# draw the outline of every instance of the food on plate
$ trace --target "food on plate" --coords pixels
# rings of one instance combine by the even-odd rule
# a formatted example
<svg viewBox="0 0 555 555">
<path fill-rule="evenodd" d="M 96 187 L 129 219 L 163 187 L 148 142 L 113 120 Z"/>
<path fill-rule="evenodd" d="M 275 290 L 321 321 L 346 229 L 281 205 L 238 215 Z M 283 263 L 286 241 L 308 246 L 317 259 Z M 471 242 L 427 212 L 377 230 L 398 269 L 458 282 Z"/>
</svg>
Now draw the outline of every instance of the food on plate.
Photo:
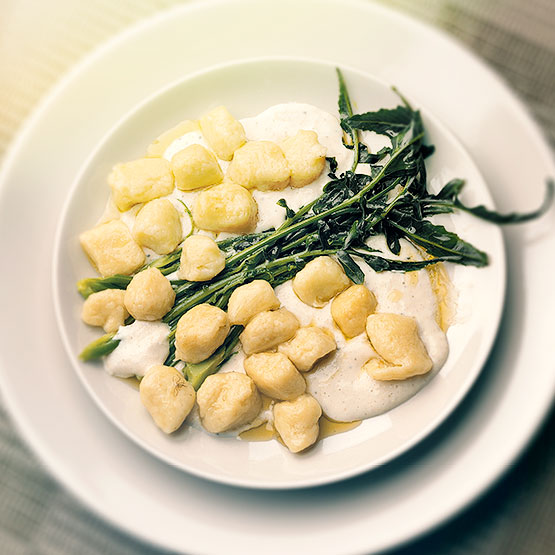
<svg viewBox="0 0 555 555">
<path fill-rule="evenodd" d="M 167 434 L 174 432 L 181 426 L 195 404 L 196 396 L 195 390 L 179 371 L 172 367 L 161 365 L 151 366 L 141 381 L 139 389 L 141 401 L 152 417 L 158 427 Z"/>
<path fill-rule="evenodd" d="M 134 276 L 126 289 L 124 296 L 124 301 L 125 307 L 131 316 L 137 320 L 148 321 L 153 321 L 160 320 L 173 306 L 175 299 L 175 293 L 169 280 L 156 268 L 148 268 L 141 271 Z"/>
<path fill-rule="evenodd" d="M 347 288 L 351 283 L 345 272 L 339 263 L 329 256 L 322 256 L 312 260 L 301 270 L 297 273 L 292 282 L 293 288 L 298 297 L 305 303 L 311 306 L 319 308 L 323 307 L 326 303 L 336 295 Z"/>
<path fill-rule="evenodd" d="M 106 333 L 116 332 L 124 323 L 129 314 L 125 306 L 124 300 L 125 292 L 120 289 L 107 289 L 92 294 L 84 301 L 82 309 L 82 319 L 87 325 L 104 327 L 103 328 Z"/>
<path fill-rule="evenodd" d="M 80 242 L 83 249 L 100 274 L 105 277 L 117 274 L 128 275 L 142 267 L 146 259 L 145 253 L 133 238 L 129 229 L 124 223 L 118 220 L 113 220 L 83 232 L 80 236 Z"/>
<path fill-rule="evenodd" d="M 235 372 L 213 374 L 206 379 L 197 392 L 197 399 L 200 417 L 202 424 L 206 430 L 212 433 L 220 433 L 253 422 L 262 407 L 262 400 L 254 381 L 246 374 Z"/>
<path fill-rule="evenodd" d="M 375 296 L 365 285 L 360 284 L 353 285 L 335 297 L 331 304 L 330 311 L 334 322 L 341 330 L 346 337 L 351 338 L 363 333 L 366 327 L 366 322 L 369 315 L 375 312 L 377 305 L 377 301 Z"/>
<path fill-rule="evenodd" d="M 111 187 L 113 200 L 120 211 L 125 211 L 137 204 L 146 202 L 170 194 L 174 186 L 174 176 L 169 162 L 161 158 L 142 158 L 130 162 L 117 164 L 108 177 L 108 183 Z"/>
<path fill-rule="evenodd" d="M 177 324 L 175 338 L 176 358 L 186 362 L 195 363 L 204 361 L 220 347 L 227 336 L 230 329 L 229 319 L 226 312 L 215 306 L 208 304 L 200 304 L 191 309 L 180 318 Z"/>
<path fill-rule="evenodd" d="M 200 126 L 198 121 L 185 120 L 181 122 L 174 127 L 164 132 L 147 147 L 147 156 L 158 158 L 163 156 L 167 148 L 177 139 L 191 132 L 200 132 Z"/>
<path fill-rule="evenodd" d="M 296 367 L 286 355 L 280 352 L 266 352 L 251 355 L 244 360 L 244 368 L 248 376 L 252 378 L 261 393 L 275 400 L 293 400 L 305 392 L 306 388 L 306 382 Z"/>
<path fill-rule="evenodd" d="M 299 371 L 305 372 L 311 370 L 317 361 L 332 352 L 338 347 L 331 331 L 326 329 L 314 326 L 300 328 L 292 339 L 279 345 L 278 351 L 286 355 L 294 364 Z"/>
<path fill-rule="evenodd" d="M 258 207 L 256 202 L 249 191 L 240 185 L 230 182 L 225 182 L 219 185 L 201 191 L 194 201 L 193 216 L 195 225 L 202 230 L 217 232 L 246 233 L 253 230 L 256 224 L 258 211 Z"/>
<path fill-rule="evenodd" d="M 289 137 L 281 142 L 279 145 L 285 156 L 290 172 L 290 186 L 297 188 L 310 184 L 320 176 L 325 167 L 326 148 L 318 142 L 318 136 L 316 132 L 307 130 L 299 130 L 296 135 Z"/>
<path fill-rule="evenodd" d="M 277 403 L 273 408 L 274 425 L 284 443 L 292 453 L 300 452 L 315 443 L 318 437 L 319 431 L 319 420 L 322 414 L 322 409 L 316 400 L 310 395 L 305 393 L 292 401 L 286 401 Z"/>
<path fill-rule="evenodd" d="M 273 106 L 258 115 L 238 120 L 222 105 L 195 120 L 184 120 L 148 145 L 146 157 L 115 165 L 108 178 L 116 211 L 107 212 L 101 223 L 79 236 L 83 250 L 102 277 L 82 279 L 77 287 L 85 299 L 82 315 L 84 323 L 104 328 L 106 334 L 87 345 L 80 357 L 86 361 L 104 357 L 104 367 L 112 376 L 140 378 L 140 399 L 157 427 L 169 435 L 184 425 L 234 437 L 263 425 L 294 454 L 317 443 L 321 418 L 349 424 L 387 412 L 416 394 L 442 369 L 449 352 L 446 330 L 449 325 L 445 297 L 447 273 L 439 267 L 456 264 L 483 267 L 489 262 L 486 254 L 437 222 L 436 216 L 463 210 L 498 223 L 512 223 L 540 215 L 551 203 L 553 186 L 540 209 L 530 214 L 500 215 L 482 206 L 468 208 L 460 198 L 464 182 L 454 178 L 435 193 L 428 189 L 425 160 L 434 151 L 426 142 L 422 117 L 400 96 L 400 105 L 355 115 L 340 71 L 338 117 L 314 106 L 292 102 Z"/>
<path fill-rule="evenodd" d="M 108 352 L 104 360 L 104 369 L 113 376 L 123 378 L 136 377 L 140 379 L 154 366 L 161 365 L 167 358 L 170 352 L 168 338 L 171 330 L 168 325 L 160 321 L 153 322 L 137 320 L 127 325 L 121 326 L 116 334 L 110 334 L 118 344 L 118 348 Z"/>
<path fill-rule="evenodd" d="M 217 160 L 215 155 L 203 146 L 198 144 L 191 144 L 173 155 L 171 159 L 171 165 L 175 178 L 176 187 L 181 190 L 187 191 L 217 184 L 223 181 L 223 173 Z"/>
<path fill-rule="evenodd" d="M 413 318 L 397 314 L 378 313 L 368 316 L 366 324 L 366 332 L 372 346 L 379 357 L 369 359 L 363 367 L 364 371 L 368 372 L 375 380 L 402 380 L 429 372 L 433 364 L 419 335 L 417 321 Z"/>
<path fill-rule="evenodd" d="M 254 280 L 254 281 L 238 287 L 233 291 L 229 299 L 227 312 L 232 325 L 240 325 L 245 326 L 253 317 L 259 313 L 274 310 L 280 307 L 280 302 L 276 296 L 275 292 L 270 283 L 264 280 Z"/>
<path fill-rule="evenodd" d="M 215 108 L 200 118 L 200 126 L 204 137 L 212 149 L 219 158 L 225 161 L 231 161 L 236 150 L 246 143 L 246 138 L 245 131 L 241 123 L 234 118 L 224 106 L 220 106 Z"/>
<path fill-rule="evenodd" d="M 294 314 L 285 308 L 281 308 L 277 310 L 260 312 L 248 322 L 240 336 L 241 345 L 245 354 L 257 353 L 270 350 L 287 341 L 292 338 L 297 330 L 300 326 L 298 319 Z"/>
<path fill-rule="evenodd" d="M 276 144 L 270 141 L 249 141 L 235 152 L 226 175 L 231 181 L 248 189 L 257 189 L 262 191 L 275 190 L 280 191 L 289 185 L 291 173 L 289 165 L 281 148 Z"/>
<path fill-rule="evenodd" d="M 220 273 L 225 267 L 225 255 L 219 248 L 216 242 L 210 237 L 202 235 L 192 235 L 183 242 L 180 260 L 180 266 L 177 274 L 180 279 L 191 281 L 208 281 Z"/>
<path fill-rule="evenodd" d="M 137 215 L 133 227 L 133 236 L 138 244 L 143 247 L 153 250 L 156 254 L 167 254 L 174 251 L 182 240 L 183 236 L 180 216 L 177 210 L 169 200 L 165 199 L 156 199 L 146 203 L 140 210 Z"/>
</svg>

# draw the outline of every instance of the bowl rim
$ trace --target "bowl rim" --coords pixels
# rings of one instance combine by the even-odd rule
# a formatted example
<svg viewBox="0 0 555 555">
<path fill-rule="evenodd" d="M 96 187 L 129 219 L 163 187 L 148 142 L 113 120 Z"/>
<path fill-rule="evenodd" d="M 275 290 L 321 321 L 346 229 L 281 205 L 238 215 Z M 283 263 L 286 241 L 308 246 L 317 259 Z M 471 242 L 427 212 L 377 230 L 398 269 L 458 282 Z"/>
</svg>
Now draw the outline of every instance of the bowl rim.
<svg viewBox="0 0 555 555">
<path fill-rule="evenodd" d="M 496 253 L 497 261 L 498 294 L 494 308 L 496 317 L 490 327 L 482 357 L 474 363 L 475 370 L 464 382 L 458 393 L 450 401 L 420 432 L 388 454 L 373 462 L 311 479 L 305 478 L 276 483 L 270 480 L 252 482 L 248 480 L 221 475 L 188 467 L 170 456 L 160 452 L 140 438 L 112 413 L 79 369 L 79 363 L 73 356 L 73 346 L 66 331 L 66 325 L 61 306 L 62 302 L 60 280 L 62 241 L 73 198 L 77 192 L 83 179 L 101 150 L 119 128 L 161 96 L 187 83 L 219 71 L 232 70 L 246 66 L 273 63 L 282 64 L 315 65 L 335 71 L 336 67 L 346 74 L 350 73 L 389 89 L 394 88 L 391 84 L 368 72 L 346 64 L 340 64 L 320 58 L 272 55 L 239 58 L 232 61 L 215 64 L 177 78 L 147 96 L 128 110 L 109 127 L 83 162 L 68 190 L 61 211 L 54 238 L 51 278 L 54 309 L 58 330 L 67 356 L 81 383 L 98 408 L 117 429 L 147 453 L 179 470 L 211 482 L 255 490 L 288 490 L 312 488 L 342 481 L 369 472 L 401 456 L 422 441 L 447 420 L 471 389 L 485 365 L 497 336 L 503 312 L 507 288 L 506 251 L 503 236 L 498 226 L 492 227 L 491 232 L 496 235 L 498 246 Z M 422 102 L 418 101 L 418 110 L 440 130 L 464 155 L 484 184 L 481 194 L 485 196 L 489 205 L 493 206 L 493 200 L 482 173 L 466 149 L 453 133 Z"/>
</svg>

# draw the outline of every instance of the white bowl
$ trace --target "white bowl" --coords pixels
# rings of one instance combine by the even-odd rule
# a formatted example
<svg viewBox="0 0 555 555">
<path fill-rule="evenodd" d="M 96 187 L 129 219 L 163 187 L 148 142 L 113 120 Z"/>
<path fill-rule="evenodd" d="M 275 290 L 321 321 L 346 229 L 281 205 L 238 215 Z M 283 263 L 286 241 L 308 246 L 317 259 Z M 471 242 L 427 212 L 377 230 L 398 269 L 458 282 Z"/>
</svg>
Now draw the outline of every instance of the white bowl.
<svg viewBox="0 0 555 555">
<path fill-rule="evenodd" d="M 264 58 L 214 67 L 174 83 L 148 99 L 123 118 L 110 130 L 77 177 L 63 212 L 57 235 L 54 265 L 54 297 L 59 327 L 67 353 L 80 379 L 97 404 L 111 421 L 132 440 L 157 457 L 192 474 L 223 483 L 256 488 L 294 488 L 318 485 L 347 478 L 381 465 L 409 449 L 444 421 L 470 388 L 481 370 L 495 337 L 502 310 L 505 287 L 505 264 L 503 244 L 499 229 L 465 214 L 449 217 L 449 227 L 490 255 L 490 265 L 481 269 L 457 266 L 450 269 L 450 274 L 459 295 L 457 323 L 449 329 L 450 355 L 443 369 L 424 389 L 407 402 L 383 415 L 364 421 L 357 429 L 325 439 L 305 454 L 293 455 L 277 442 L 247 442 L 213 436 L 187 426 L 169 437 L 157 429 L 141 404 L 136 389 L 104 372 L 100 363 L 81 363 L 77 353 L 99 334 L 82 323 L 80 317 L 82 301 L 75 288 L 76 281 L 94 274 L 78 243 L 78 233 L 93 226 L 102 212 L 109 194 L 106 178 L 113 164 L 142 156 L 151 140 L 183 119 L 192 119 L 216 105 L 223 104 L 238 118 L 254 115 L 274 104 L 292 101 L 310 103 L 335 114 L 337 109 L 337 80 L 333 64 L 311 60 Z M 486 185 L 474 163 L 452 134 L 426 111 L 422 110 L 429 141 L 437 147 L 427 166 L 432 190 L 454 177 L 463 177 L 468 183 L 463 198 L 469 204 L 493 205 Z M 400 101 L 389 86 L 360 71 L 341 67 L 357 112 L 396 106 Z"/>
</svg>

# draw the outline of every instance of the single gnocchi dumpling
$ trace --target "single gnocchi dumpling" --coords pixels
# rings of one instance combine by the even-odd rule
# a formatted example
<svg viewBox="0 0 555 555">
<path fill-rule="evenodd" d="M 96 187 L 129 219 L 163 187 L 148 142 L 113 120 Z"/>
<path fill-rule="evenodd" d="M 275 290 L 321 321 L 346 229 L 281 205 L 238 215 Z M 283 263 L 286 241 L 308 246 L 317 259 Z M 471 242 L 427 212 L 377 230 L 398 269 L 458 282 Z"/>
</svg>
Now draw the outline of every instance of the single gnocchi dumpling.
<svg viewBox="0 0 555 555">
<path fill-rule="evenodd" d="M 305 392 L 306 388 L 306 383 L 304 379 L 290 360 L 283 353 L 275 352 L 253 354 L 244 360 L 244 367 L 246 372 L 254 381 L 260 392 L 274 399 L 281 400 L 290 400 L 294 399 Z"/>
<path fill-rule="evenodd" d="M 175 299 L 175 293 L 168 279 L 156 268 L 147 268 L 134 276 L 128 286 L 125 292 L 124 299 L 125 305 L 128 311 L 136 320 L 151 321 L 155 321 L 161 319 L 173 306 Z"/>
<path fill-rule="evenodd" d="M 252 422 L 258 415 L 262 407 L 262 400 L 254 382 L 249 376 L 236 372 L 213 374 L 207 378 L 197 392 L 197 401 L 202 424 L 206 430 L 212 433 L 221 433 Z"/>
<path fill-rule="evenodd" d="M 165 196 L 171 193 L 174 187 L 174 177 L 169 162 L 162 158 L 144 158 L 128 162 L 117 164 L 112 170 L 108 177 L 108 182 L 111 188 L 113 199 L 118 209 L 123 212 L 140 203 L 144 203 L 159 197 Z"/>
<path fill-rule="evenodd" d="M 319 420 L 322 414 L 321 408 L 318 402 L 310 395 L 305 393 L 294 400 L 281 402 L 276 404 L 273 409 L 274 421 L 274 425 L 281 438 L 289 450 L 294 453 L 300 452 L 315 443 L 318 438 L 319 432 Z"/>
<path fill-rule="evenodd" d="M 186 120 L 181 122 L 174 127 L 164 132 L 147 147 L 147 157 L 162 157 L 171 143 L 178 138 L 188 133 L 196 131 L 200 131 L 200 127 L 197 121 Z"/>
<path fill-rule="evenodd" d="M 195 201 L 193 209 L 193 218 L 196 226 L 200 229 L 217 232 L 246 233 L 253 230 L 256 225 L 258 209 L 256 202 L 248 190 L 234 183 L 225 182 L 200 192 Z"/>
<path fill-rule="evenodd" d="M 351 282 L 340 265 L 335 260 L 328 256 L 322 256 L 314 259 L 307 264 L 301 271 L 297 273 L 292 282 L 293 289 L 300 300 L 309 305 L 318 308 L 323 307 L 328 301 L 351 285 Z"/>
<path fill-rule="evenodd" d="M 223 173 L 217 160 L 213 153 L 208 150 L 200 144 L 192 144 L 177 152 L 171 159 L 171 164 L 175 179 L 176 187 L 181 190 L 188 191 L 221 183 L 223 179 Z"/>
<path fill-rule="evenodd" d="M 209 358 L 222 344 L 230 331 L 230 324 L 226 313 L 219 308 L 208 304 L 200 304 L 189 310 L 179 319 L 176 330 L 175 338 L 176 358 L 189 363 L 197 363 Z"/>
<path fill-rule="evenodd" d="M 293 363 L 297 369 L 304 372 L 310 370 L 319 359 L 332 352 L 337 348 L 336 342 L 331 332 L 322 328 L 314 326 L 299 328 L 293 339 L 278 346 L 278 351 L 286 355 Z"/>
<path fill-rule="evenodd" d="M 219 158 L 226 161 L 230 161 L 233 157 L 236 150 L 246 142 L 246 137 L 244 129 L 241 123 L 233 117 L 227 109 L 223 105 L 215 108 L 200 118 L 200 126 L 205 139 Z"/>
<path fill-rule="evenodd" d="M 143 251 L 133 238 L 129 229 L 124 223 L 118 220 L 113 220 L 81 233 L 79 238 L 82 247 L 93 264 L 103 277 L 119 274 L 128 275 L 140 268 L 145 263 L 145 255 Z"/>
<path fill-rule="evenodd" d="M 413 376 L 425 374 L 431 370 L 433 364 L 419 335 L 417 322 L 414 318 L 397 314 L 379 313 L 368 316 L 366 327 L 366 332 L 374 350 L 379 354 L 381 358 L 372 358 L 363 366 L 363 370 L 367 372 L 376 380 L 402 380 Z"/>
<path fill-rule="evenodd" d="M 161 365 L 157 365 L 150 368 L 141 380 L 139 388 L 141 401 L 153 419 L 155 423 L 164 433 L 169 434 L 177 430 L 182 424 L 194 406 L 196 395 L 193 387 L 176 368 Z"/>
<path fill-rule="evenodd" d="M 264 280 L 256 280 L 236 288 L 233 292 L 228 303 L 228 316 L 232 325 L 245 325 L 258 313 L 279 308 L 280 304 L 270 283 Z"/>
<path fill-rule="evenodd" d="M 364 332 L 366 324 L 367 317 L 376 311 L 377 301 L 375 295 L 366 287 L 363 284 L 351 286 L 334 298 L 331 304 L 331 314 L 334 321 L 346 337 L 352 338 Z"/>
<path fill-rule="evenodd" d="M 278 310 L 262 312 L 253 317 L 241 333 L 240 338 L 244 352 L 248 355 L 270 350 L 276 347 L 280 344 L 292 338 L 300 326 L 299 322 L 295 315 L 286 309 L 282 308 Z"/>
<path fill-rule="evenodd" d="M 137 214 L 133 227 L 133 235 L 135 239 L 141 246 L 146 247 L 161 255 L 174 251 L 182 239 L 183 234 L 180 217 L 178 212 L 172 203 L 167 199 L 155 199 L 145 204 Z"/>
<path fill-rule="evenodd" d="M 250 141 L 235 152 L 233 159 L 228 168 L 226 176 L 232 181 L 248 189 L 256 188 L 262 191 L 275 190 L 281 190 L 289 185 L 291 172 L 282 150 L 277 144 L 270 141 Z"/>
<path fill-rule="evenodd" d="M 178 271 L 178 278 L 192 281 L 206 281 L 211 279 L 221 272 L 225 267 L 225 255 L 219 248 L 217 244 L 212 238 L 201 235 L 192 235 L 185 240 L 182 246 L 182 251 L 180 261 L 180 267 Z"/>
<path fill-rule="evenodd" d="M 297 134 L 282 141 L 280 145 L 289 166 L 291 173 L 290 186 L 297 188 L 302 187 L 311 183 L 320 176 L 325 166 L 326 160 L 326 148 L 318 142 L 318 136 L 314 131 L 306 130 L 299 130 Z"/>
<path fill-rule="evenodd" d="M 93 326 L 101 326 L 107 334 L 117 331 L 119 327 L 123 325 L 129 314 L 124 304 L 124 290 L 118 289 L 107 289 L 99 292 L 92 293 L 85 301 L 82 308 L 82 320 L 87 324 Z"/>
</svg>

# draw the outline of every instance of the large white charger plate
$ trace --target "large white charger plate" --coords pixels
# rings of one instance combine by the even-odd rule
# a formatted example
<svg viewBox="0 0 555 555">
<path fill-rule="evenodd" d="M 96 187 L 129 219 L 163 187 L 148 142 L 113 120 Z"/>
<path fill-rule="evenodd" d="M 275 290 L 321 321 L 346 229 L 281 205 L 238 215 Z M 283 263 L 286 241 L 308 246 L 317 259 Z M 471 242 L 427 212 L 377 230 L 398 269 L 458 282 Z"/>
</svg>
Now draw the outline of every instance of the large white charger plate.
<svg viewBox="0 0 555 555">
<path fill-rule="evenodd" d="M 549 319 L 555 308 L 551 287 L 555 241 L 553 213 L 538 222 L 505 231 L 508 259 L 507 303 L 497 342 L 482 375 L 467 398 L 446 423 L 429 438 L 396 461 L 356 479 L 330 486 L 287 492 L 254 491 L 213 484 L 178 471 L 147 454 L 113 427 L 90 399 L 70 366 L 57 332 L 50 293 L 51 262 L 54 230 L 72 179 L 111 123 L 147 96 L 185 74 L 225 61 L 261 55 L 300 55 L 357 67 L 393 83 L 433 112 L 452 129 L 477 162 L 500 209 L 530 209 L 540 201 L 544 178 L 555 171 L 549 150 L 522 105 L 496 76 L 457 44 L 431 28 L 367 2 L 332 0 L 263 2 L 240 0 L 233 2 L 203 2 L 186 5 L 130 30 L 102 48 L 60 83 L 27 124 L 6 159 L 0 193 L 0 244 L 5 260 L 0 300 L 5 327 L 0 337 L 0 374 L 4 399 L 22 433 L 53 474 L 94 511 L 113 524 L 157 545 L 187 553 L 266 552 L 370 553 L 401 544 L 452 517 L 487 488 L 511 465 L 533 436 L 551 405 L 555 388 Z"/>
<path fill-rule="evenodd" d="M 164 130 L 186 119 L 191 119 L 222 103 L 238 118 L 254 115 L 273 105 L 290 101 L 312 104 L 337 115 L 338 83 L 334 64 L 296 59 L 264 58 L 213 67 L 172 84 L 144 102 L 114 126 L 88 160 L 76 180 L 63 211 L 55 248 L 54 295 L 59 324 L 69 357 L 86 388 L 108 417 L 127 435 L 153 454 L 178 467 L 203 477 L 234 485 L 277 489 L 320 485 L 355 475 L 394 458 L 425 437 L 445 419 L 473 384 L 485 361 L 495 337 L 502 310 L 505 287 L 505 259 L 500 229 L 464 213 L 445 217 L 442 223 L 488 254 L 490 262 L 486 268 L 455 266 L 449 269 L 456 292 L 457 318 L 448 331 L 450 353 L 446 363 L 429 385 L 407 402 L 382 415 L 366 420 L 354 430 L 324 439 L 306 453 L 293 455 L 277 442 L 245 442 L 232 437 L 216 437 L 187 424 L 177 433 L 167 436 L 157 429 L 141 403 L 136 389 L 102 371 L 102 364 L 84 363 L 77 358 L 83 347 L 100 335 L 79 320 L 83 300 L 74 288 L 78 280 L 95 275 L 78 242 L 79 233 L 94 226 L 105 207 L 109 194 L 106 177 L 114 163 L 144 156 L 146 145 Z M 451 179 L 462 176 L 468 181 L 462 199 L 470 205 L 491 205 L 491 198 L 477 168 L 453 135 L 425 110 L 422 115 L 427 132 L 426 140 L 436 146 L 436 152 L 427 162 L 430 189 L 436 192 Z M 398 106 L 401 100 L 391 87 L 362 72 L 341 67 L 351 97 L 359 113 Z"/>
</svg>

